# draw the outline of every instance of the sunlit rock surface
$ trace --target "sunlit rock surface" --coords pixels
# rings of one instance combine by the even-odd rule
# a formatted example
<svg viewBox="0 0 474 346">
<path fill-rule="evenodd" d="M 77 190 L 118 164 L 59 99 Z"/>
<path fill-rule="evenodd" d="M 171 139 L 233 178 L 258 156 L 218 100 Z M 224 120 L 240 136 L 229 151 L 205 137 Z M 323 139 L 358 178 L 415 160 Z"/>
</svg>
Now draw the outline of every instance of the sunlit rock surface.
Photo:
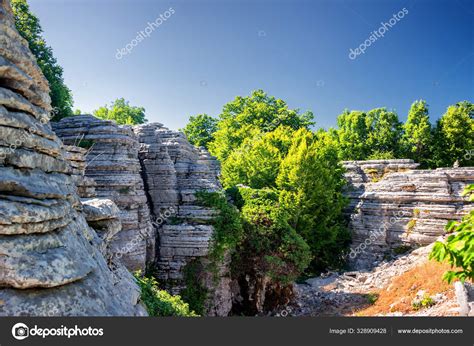
<svg viewBox="0 0 474 346">
<path fill-rule="evenodd" d="M 48 85 L 25 41 L 15 29 L 9 1 L 0 1 L 0 8 L 0 316 L 34 315 L 41 316 L 141 315 L 145 313 L 142 306 L 138 304 L 137 288 L 130 274 L 108 267 L 100 248 L 101 240 L 93 229 L 89 227 L 82 213 L 82 205 L 76 190 L 75 181 L 78 170 L 71 163 L 72 159 L 50 127 L 49 116 L 51 110 Z"/>
</svg>

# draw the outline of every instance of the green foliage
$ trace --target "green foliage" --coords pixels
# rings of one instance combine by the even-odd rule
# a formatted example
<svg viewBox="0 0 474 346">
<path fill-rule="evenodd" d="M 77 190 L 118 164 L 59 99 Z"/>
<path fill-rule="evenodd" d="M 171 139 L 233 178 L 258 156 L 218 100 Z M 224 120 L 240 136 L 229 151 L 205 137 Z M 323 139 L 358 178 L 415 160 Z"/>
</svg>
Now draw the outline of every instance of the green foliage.
<svg viewBox="0 0 474 346">
<path fill-rule="evenodd" d="M 402 132 L 402 127 L 397 115 L 395 112 L 388 111 L 384 108 L 378 108 L 372 110 L 367 113 L 366 122 L 368 134 L 366 143 L 372 152 L 370 154 L 378 153 L 379 156 L 383 153 L 390 153 L 389 158 L 395 158 L 400 152 L 399 143 Z"/>
<path fill-rule="evenodd" d="M 146 123 L 148 121 L 145 117 L 145 109 L 142 107 L 131 106 L 128 101 L 123 98 L 119 98 L 114 101 L 110 106 L 105 106 L 101 107 L 93 112 L 93 115 L 101 119 L 107 120 L 111 120 L 115 121 L 118 125 L 133 125 Z"/>
<path fill-rule="evenodd" d="M 402 127 L 395 112 L 388 111 L 384 108 L 378 108 L 367 112 L 345 110 L 338 118 L 338 129 L 330 132 L 332 137 L 337 138 L 339 145 L 339 158 L 343 160 L 389 159 L 398 157 L 400 150 L 400 140 L 402 132 Z"/>
<path fill-rule="evenodd" d="M 471 210 L 469 214 L 463 217 L 462 222 L 451 221 L 445 226 L 448 233 L 455 233 L 449 235 L 445 243 L 441 242 L 436 242 L 431 253 L 428 258 L 441 262 L 446 261 L 453 267 L 457 267 L 457 271 L 452 270 L 448 271 L 444 274 L 443 279 L 450 283 L 456 279 L 460 279 L 463 283 L 467 279 L 474 280 L 474 210 Z M 473 197 L 474 185 L 470 185 L 465 191 L 465 195 L 469 195 L 471 202 Z"/>
<path fill-rule="evenodd" d="M 375 293 L 369 293 L 366 295 L 368 303 L 371 305 L 375 304 L 375 303 L 378 299 L 379 298 L 379 294 Z"/>
<path fill-rule="evenodd" d="M 434 148 L 434 156 L 435 166 L 440 167 L 450 167 L 457 159 L 462 166 L 474 166 L 474 155 L 468 155 L 474 148 L 474 104 L 465 101 L 449 107 L 444 115 L 438 120 L 435 132 L 434 139 L 435 143 Z"/>
<path fill-rule="evenodd" d="M 330 267 L 339 269 L 343 264 L 343 254 L 348 245 L 350 238 L 342 212 L 347 203 L 347 199 L 342 194 L 342 189 L 346 183 L 343 177 L 344 170 L 338 160 L 337 143 L 330 135 L 323 131 L 314 134 L 302 128 L 293 137 L 293 141 L 288 153 L 281 165 L 280 173 L 277 179 L 277 185 L 280 191 L 279 204 L 290 216 L 289 223 L 302 237 L 310 247 L 313 258 L 311 265 L 311 270 L 316 272 Z"/>
<path fill-rule="evenodd" d="M 186 136 L 189 142 L 194 145 L 200 147 L 207 147 L 209 143 L 213 140 L 213 135 L 217 130 L 217 124 L 218 120 L 206 114 L 198 114 L 198 115 L 190 117 L 188 124 L 182 129 L 180 129 Z"/>
<path fill-rule="evenodd" d="M 27 40 L 30 49 L 36 58 L 39 66 L 49 83 L 50 89 L 51 104 L 53 108 L 53 121 L 57 121 L 64 117 L 70 116 L 74 113 L 72 111 L 73 101 L 72 94 L 69 88 L 65 85 L 63 77 L 63 69 L 59 66 L 55 57 L 54 57 L 52 48 L 46 44 L 46 42 L 42 36 L 43 31 L 37 17 L 31 13 L 26 0 L 11 0 L 11 4 L 15 18 L 15 24 L 17 29 L 21 36 Z"/>
<path fill-rule="evenodd" d="M 205 207 L 214 209 L 217 213 L 214 217 L 211 222 L 214 228 L 211 244 L 208 257 L 209 261 L 204 267 L 203 263 L 196 259 L 188 263 L 184 270 L 184 279 L 186 287 L 180 294 L 183 298 L 190 306 L 193 310 L 202 315 L 205 311 L 205 305 L 209 292 L 202 284 L 201 274 L 209 271 L 214 274 L 214 280 L 218 279 L 218 266 L 223 260 L 227 253 L 231 254 L 242 240 L 243 230 L 240 214 L 236 208 L 228 202 L 225 194 L 220 192 L 198 191 L 195 195 L 199 204 Z"/>
<path fill-rule="evenodd" d="M 249 270 L 252 272 L 256 271 L 259 276 L 269 276 L 276 282 L 287 284 L 296 279 L 308 265 L 311 259 L 311 255 L 309 247 L 304 240 L 288 223 L 289 216 L 286 212 L 278 203 L 278 191 L 267 189 L 254 189 L 241 187 L 239 191 L 244 202 L 242 210 L 242 217 L 244 221 L 244 239 L 238 250 L 234 267 L 239 271 Z"/>
<path fill-rule="evenodd" d="M 157 281 L 152 277 L 143 276 L 140 271 L 134 273 L 136 281 L 141 290 L 141 300 L 145 305 L 150 316 L 170 316 L 193 317 L 199 316 L 195 312 L 191 311 L 188 304 L 183 301 L 180 296 L 171 296 L 168 292 L 159 289 Z"/>
<path fill-rule="evenodd" d="M 436 303 L 430 296 L 426 295 L 423 298 L 423 299 L 415 301 L 412 304 L 412 306 L 414 310 L 419 310 L 423 308 L 427 308 L 435 305 Z"/>
<path fill-rule="evenodd" d="M 294 131 L 291 127 L 285 126 L 279 126 L 276 130 L 259 135 L 252 138 L 245 139 L 241 147 L 233 151 L 226 160 L 222 162 L 222 176 L 221 181 L 226 188 L 241 184 L 254 188 L 275 187 L 275 183 L 279 170 L 281 162 L 287 153 L 291 143 Z"/>
<path fill-rule="evenodd" d="M 241 242 L 243 234 L 243 230 L 239 212 L 235 207 L 228 202 L 225 194 L 220 192 L 197 191 L 196 197 L 199 204 L 213 209 L 217 211 L 217 215 L 212 220 L 212 225 L 214 226 L 214 230 L 211 247 L 210 258 L 215 261 L 221 261 L 224 255 L 227 251 L 231 251 L 235 249 L 237 245 Z"/>
<path fill-rule="evenodd" d="M 431 124 L 429 118 L 427 103 L 423 100 L 419 100 L 414 102 L 411 106 L 406 123 L 403 125 L 402 150 L 404 158 L 412 159 L 424 168 L 428 167 L 432 158 L 433 142 L 433 136 Z"/>
<path fill-rule="evenodd" d="M 209 144 L 209 148 L 212 154 L 216 156 L 221 162 L 225 161 L 232 151 L 238 149 L 246 139 L 251 138 L 263 132 L 269 132 L 281 125 L 290 127 L 295 130 L 302 128 L 308 128 L 312 123 L 313 115 L 310 111 L 300 115 L 299 110 L 291 110 L 283 100 L 269 96 L 261 90 L 257 90 L 247 97 L 238 96 L 231 102 L 227 103 L 224 107 L 222 112 L 219 116 L 219 121 L 217 125 L 217 130 L 214 134 L 214 140 Z"/>
<path fill-rule="evenodd" d="M 337 120 L 338 130 L 333 132 L 333 136 L 337 138 L 339 143 L 340 159 L 345 160 L 363 160 L 368 157 L 370 149 L 367 144 L 368 129 L 366 123 L 366 113 L 358 111 L 351 111 L 345 110 L 344 113 L 339 116 Z"/>
<path fill-rule="evenodd" d="M 185 288 L 181 292 L 181 296 L 183 300 L 189 304 L 191 310 L 195 312 L 200 315 L 205 315 L 205 304 L 209 293 L 207 289 L 201 285 L 201 274 L 203 270 L 202 264 L 197 259 L 188 263 L 185 267 L 183 271 L 184 276 Z"/>
</svg>

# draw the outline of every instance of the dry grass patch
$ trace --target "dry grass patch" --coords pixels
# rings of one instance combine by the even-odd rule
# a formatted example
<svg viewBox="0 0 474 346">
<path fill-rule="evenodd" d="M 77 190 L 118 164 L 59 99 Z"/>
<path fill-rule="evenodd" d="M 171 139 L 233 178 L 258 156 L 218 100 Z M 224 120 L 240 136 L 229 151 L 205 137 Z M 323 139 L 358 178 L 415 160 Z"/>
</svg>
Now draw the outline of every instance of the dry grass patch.
<svg viewBox="0 0 474 346">
<path fill-rule="evenodd" d="M 448 284 L 441 279 L 444 272 L 451 268 L 448 264 L 431 261 L 427 262 L 394 278 L 389 286 L 381 290 L 372 292 L 379 296 L 373 305 L 367 308 L 360 310 L 355 314 L 358 316 L 371 316 L 393 312 L 410 313 L 416 311 L 411 304 L 419 290 L 424 290 L 427 295 L 434 295 L 438 293 L 443 293 L 449 298 L 454 298 L 454 293 L 453 286 Z"/>
</svg>

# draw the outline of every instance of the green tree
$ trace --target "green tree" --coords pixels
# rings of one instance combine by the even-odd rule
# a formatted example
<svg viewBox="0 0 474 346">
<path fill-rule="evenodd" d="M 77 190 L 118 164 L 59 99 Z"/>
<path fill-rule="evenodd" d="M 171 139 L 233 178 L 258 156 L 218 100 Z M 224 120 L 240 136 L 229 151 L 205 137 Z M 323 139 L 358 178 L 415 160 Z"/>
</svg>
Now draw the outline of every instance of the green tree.
<svg viewBox="0 0 474 346">
<path fill-rule="evenodd" d="M 366 123 L 368 133 L 366 145 L 370 148 L 370 153 L 366 159 L 385 159 L 398 157 L 400 150 L 400 140 L 402 133 L 402 125 L 400 122 L 396 113 L 389 111 L 385 108 L 377 108 L 367 112 Z"/>
<path fill-rule="evenodd" d="M 256 189 L 268 187 L 276 187 L 276 182 L 281 162 L 287 153 L 292 141 L 292 135 L 294 131 L 291 127 L 285 126 L 279 126 L 276 130 L 245 139 L 241 147 L 233 151 L 222 164 L 222 174 L 221 181 L 226 189 L 239 184 L 243 184 Z"/>
<path fill-rule="evenodd" d="M 339 142 L 339 155 L 341 160 L 363 160 L 367 158 L 370 150 L 367 144 L 368 131 L 366 123 L 366 112 L 345 110 L 341 115 L 339 115 L 337 120 L 338 128 L 335 133 Z"/>
<path fill-rule="evenodd" d="M 128 101 L 123 98 L 119 98 L 113 102 L 110 106 L 105 106 L 101 107 L 93 112 L 94 116 L 101 119 L 107 120 L 111 120 L 115 121 L 118 125 L 133 125 L 146 123 L 148 121 L 145 117 L 145 109 L 142 107 L 131 106 Z"/>
<path fill-rule="evenodd" d="M 288 154 L 282 162 L 277 182 L 280 193 L 280 206 L 290 215 L 289 222 L 290 226 L 296 230 L 309 245 L 313 258 L 311 264 L 311 271 L 315 272 L 329 268 L 340 268 L 343 264 L 343 254 L 349 243 L 350 238 L 343 215 L 343 209 L 347 203 L 341 192 L 345 184 L 343 175 L 344 171 L 339 162 L 338 153 L 338 144 L 328 133 L 322 130 L 315 134 L 302 128 L 293 137 L 293 142 Z"/>
<path fill-rule="evenodd" d="M 302 128 L 309 128 L 313 123 L 313 115 L 310 111 L 300 115 L 299 110 L 291 110 L 283 100 L 267 95 L 263 90 L 257 90 L 247 97 L 238 96 L 231 102 L 227 103 L 224 107 L 222 112 L 219 116 L 218 128 L 214 135 L 214 140 L 209 144 L 209 148 L 212 154 L 218 158 L 221 162 L 225 161 L 232 151 L 240 147 L 246 138 L 250 138 L 263 132 L 268 132 L 272 131 L 281 125 L 288 126 L 295 130 Z"/>
<path fill-rule="evenodd" d="M 403 126 L 402 146 L 403 156 L 405 158 L 413 159 L 416 162 L 420 163 L 421 167 L 427 168 L 432 157 L 432 152 L 433 138 L 431 124 L 429 120 L 428 107 L 424 100 L 418 100 L 412 104 L 408 115 L 407 120 Z"/>
<path fill-rule="evenodd" d="M 309 247 L 304 240 L 288 223 L 289 216 L 286 211 L 278 205 L 278 191 L 271 189 L 255 189 L 240 187 L 239 192 L 243 201 L 242 214 L 245 236 L 237 254 L 237 263 L 233 263 L 236 271 L 244 275 L 257 272 L 257 277 L 270 276 L 274 283 L 286 285 L 295 280 L 304 270 L 308 265 L 311 258 L 311 253 Z"/>
<path fill-rule="evenodd" d="M 474 165 L 474 155 L 472 155 L 474 148 L 474 105 L 466 100 L 455 105 L 449 106 L 445 114 L 438 120 L 435 131 L 435 163 L 437 167 L 445 167 L 452 166 L 456 160 L 463 166 L 470 166 Z"/>
<path fill-rule="evenodd" d="M 213 135 L 217 128 L 217 124 L 218 120 L 206 114 L 199 114 L 195 116 L 191 116 L 187 125 L 182 129 L 180 129 L 186 136 L 190 143 L 196 146 L 201 147 L 207 147 L 209 143 L 213 140 Z"/>
<path fill-rule="evenodd" d="M 40 25 L 39 19 L 35 15 L 31 13 L 26 0 L 10 0 L 15 18 L 15 24 L 18 31 L 27 41 L 30 49 L 35 56 L 38 64 L 49 83 L 50 89 L 51 104 L 53 108 L 53 115 L 52 120 L 57 121 L 65 117 L 73 115 L 72 107 L 73 103 L 72 93 L 69 88 L 65 85 L 63 77 L 63 69 L 58 64 L 51 47 L 47 45 L 45 40 L 42 36 L 43 31 Z"/>
</svg>

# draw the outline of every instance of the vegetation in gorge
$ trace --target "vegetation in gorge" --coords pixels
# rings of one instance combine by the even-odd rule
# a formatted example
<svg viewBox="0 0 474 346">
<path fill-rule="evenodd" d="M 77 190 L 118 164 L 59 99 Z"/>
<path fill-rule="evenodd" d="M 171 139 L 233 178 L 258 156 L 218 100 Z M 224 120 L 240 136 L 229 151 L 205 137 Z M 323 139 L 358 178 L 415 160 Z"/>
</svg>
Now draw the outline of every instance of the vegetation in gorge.
<svg viewBox="0 0 474 346">
<path fill-rule="evenodd" d="M 15 24 L 18 31 L 27 41 L 31 52 L 35 55 L 38 64 L 49 83 L 50 89 L 51 104 L 53 108 L 53 115 L 52 120 L 57 121 L 64 117 L 73 115 L 72 107 L 73 105 L 73 99 L 71 91 L 64 83 L 62 67 L 58 64 L 56 58 L 54 57 L 52 48 L 48 46 L 45 40 L 42 36 L 43 31 L 38 18 L 30 12 L 29 6 L 26 0 L 11 0 L 11 4 L 15 19 Z"/>
<path fill-rule="evenodd" d="M 150 316 L 169 316 L 190 317 L 194 317 L 198 316 L 195 312 L 190 309 L 188 304 L 183 301 L 179 295 L 174 296 L 163 290 L 159 289 L 158 284 L 155 278 L 151 276 L 149 277 L 142 275 L 140 271 L 134 273 L 136 281 L 141 290 L 141 300 L 145 305 Z"/>
<path fill-rule="evenodd" d="M 243 231 L 241 218 L 237 208 L 228 202 L 225 193 L 221 192 L 198 191 L 196 194 L 198 204 L 216 210 L 216 216 L 211 220 L 214 230 L 209 255 L 206 261 L 196 259 L 188 263 L 184 269 L 184 273 L 185 289 L 181 292 L 181 296 L 190 306 L 192 310 L 201 315 L 205 314 L 205 304 L 209 294 L 208 289 L 203 286 L 201 275 L 206 272 L 210 272 L 216 281 L 219 276 L 219 266 L 224 260 L 225 256 L 233 253 L 237 246 L 242 240 Z"/>
<path fill-rule="evenodd" d="M 109 120 L 114 120 L 117 124 L 122 125 L 133 125 L 146 123 L 148 121 L 145 117 L 145 109 L 142 107 L 131 106 L 130 103 L 123 98 L 119 98 L 114 101 L 110 106 L 106 105 L 94 111 L 93 110 L 93 115 L 100 119 Z"/>
<path fill-rule="evenodd" d="M 226 105 L 219 119 L 213 141 L 208 144 L 211 152 L 221 160 L 222 170 L 221 182 L 231 194 L 235 204 L 239 207 L 243 225 L 243 233 L 233 260 L 233 268 L 237 268 L 240 275 L 251 271 L 258 276 L 269 276 L 276 284 L 287 284 L 298 277 L 309 265 L 312 271 L 341 267 L 343 263 L 342 258 L 349 241 L 341 211 L 346 202 L 341 193 L 344 183 L 336 149 L 338 143 L 325 132 L 313 134 L 308 128 L 313 124 L 311 112 L 301 114 L 298 110 L 290 110 L 284 101 L 269 96 L 259 89 L 247 97 L 239 97 Z"/>
<path fill-rule="evenodd" d="M 474 281 L 474 210 L 471 210 L 470 213 L 463 217 L 462 222 L 450 221 L 446 227 L 446 231 L 453 234 L 449 235 L 446 242 L 436 242 L 429 258 L 441 262 L 445 261 L 451 265 L 451 268 L 457 268 L 454 270 L 449 270 L 444 273 L 443 279 L 450 283 L 459 278 L 463 283 L 466 279 Z M 474 185 L 470 185 L 464 190 L 464 195 L 469 195 L 469 200 L 474 202 Z"/>
<path fill-rule="evenodd" d="M 200 315 L 205 315 L 205 304 L 209 293 L 207 289 L 202 285 L 201 280 L 201 275 L 204 269 L 199 259 L 195 259 L 187 264 L 183 270 L 185 287 L 180 293 L 181 296 L 184 301 L 189 304 L 190 309 Z"/>
<path fill-rule="evenodd" d="M 256 272 L 258 276 L 267 276 L 277 283 L 287 284 L 296 279 L 308 265 L 312 257 L 309 246 L 301 236 L 289 225 L 290 215 L 279 204 L 279 197 L 278 192 L 272 189 L 254 189 L 246 187 L 239 187 L 238 192 L 243 202 L 241 211 L 244 222 L 244 238 L 235 255 L 233 266 L 235 275 L 245 275 L 247 271 Z"/>
<path fill-rule="evenodd" d="M 206 146 L 221 162 L 221 181 L 241 213 L 243 232 L 233 259 L 233 267 L 245 272 L 269 276 L 276 282 L 289 282 L 304 272 L 315 273 L 331 268 L 342 268 L 350 239 L 342 213 L 347 202 L 342 193 L 345 183 L 340 160 L 353 160 L 411 158 L 425 168 L 452 166 L 456 160 L 462 165 L 472 164 L 472 157 L 466 155 L 474 145 L 473 140 L 474 132 L 473 105 L 466 101 L 449 107 L 434 127 L 430 122 L 427 102 L 423 100 L 415 101 L 410 108 L 407 120 L 403 125 L 395 112 L 382 107 L 367 111 L 344 111 L 338 118 L 336 129 L 311 131 L 310 127 L 314 124 L 313 113 L 290 109 L 284 101 L 268 95 L 260 89 L 246 97 L 239 96 L 225 105 L 221 114 L 215 119 L 205 115 L 194 116 L 184 131 L 194 144 Z"/>
</svg>

